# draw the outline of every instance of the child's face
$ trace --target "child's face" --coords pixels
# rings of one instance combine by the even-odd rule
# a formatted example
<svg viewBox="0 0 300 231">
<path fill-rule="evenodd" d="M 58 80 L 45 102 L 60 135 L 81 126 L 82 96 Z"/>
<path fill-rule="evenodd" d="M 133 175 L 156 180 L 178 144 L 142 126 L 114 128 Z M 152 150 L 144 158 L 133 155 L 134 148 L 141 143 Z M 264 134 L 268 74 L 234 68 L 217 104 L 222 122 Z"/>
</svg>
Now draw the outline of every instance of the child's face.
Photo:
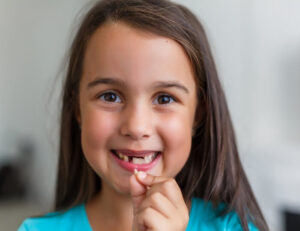
<svg viewBox="0 0 300 231">
<path fill-rule="evenodd" d="M 104 184 L 109 185 L 119 192 L 129 193 L 129 179 L 135 168 L 156 175 L 171 177 L 175 177 L 185 164 L 189 155 L 191 147 L 192 130 L 197 103 L 196 92 L 196 86 L 191 65 L 182 47 L 177 43 L 170 39 L 138 30 L 119 22 L 117 23 L 109 23 L 99 28 L 92 37 L 87 46 L 83 66 L 83 74 L 80 84 L 79 100 L 80 104 L 80 111 L 78 118 L 81 128 L 81 139 L 83 151 L 88 162 L 101 178 Z"/>
</svg>

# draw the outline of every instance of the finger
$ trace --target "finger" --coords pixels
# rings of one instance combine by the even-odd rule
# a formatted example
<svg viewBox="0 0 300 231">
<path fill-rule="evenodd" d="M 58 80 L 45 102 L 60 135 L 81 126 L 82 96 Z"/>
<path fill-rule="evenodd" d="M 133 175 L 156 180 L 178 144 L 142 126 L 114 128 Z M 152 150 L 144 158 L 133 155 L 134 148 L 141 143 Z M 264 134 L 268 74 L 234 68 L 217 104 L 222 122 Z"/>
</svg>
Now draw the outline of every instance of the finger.
<svg viewBox="0 0 300 231">
<path fill-rule="evenodd" d="M 130 192 L 132 197 L 134 212 L 138 208 L 140 204 L 144 199 L 146 195 L 147 189 L 147 187 L 139 182 L 137 179 L 135 174 L 133 174 L 130 178 Z"/>
<path fill-rule="evenodd" d="M 155 184 L 165 181 L 167 178 L 159 176 L 154 176 L 150 174 L 144 173 L 146 172 L 139 171 L 139 172 L 135 174 L 139 182 L 146 186 L 150 187 Z"/>
<path fill-rule="evenodd" d="M 165 196 L 171 202 L 175 208 L 186 207 L 186 205 L 181 191 L 176 181 L 172 178 L 169 178 L 164 181 L 153 185 L 148 189 L 147 193 L 147 197 L 154 193 L 158 192 Z"/>
<path fill-rule="evenodd" d="M 180 189 L 176 182 L 176 181 L 171 178 L 170 179 L 152 186 L 147 192 L 146 198 L 150 198 L 153 196 L 151 195 L 159 194 L 163 195 L 169 202 L 172 206 L 168 207 L 167 208 L 168 203 L 163 203 L 163 200 L 159 205 L 158 203 L 158 207 L 155 207 L 156 209 L 164 214 L 166 214 L 168 218 L 172 219 L 176 223 L 178 224 L 178 227 L 184 225 L 188 223 L 189 217 L 189 210 L 186 203 L 185 202 Z M 167 211 L 163 209 L 168 209 L 168 211 Z M 143 203 L 140 205 L 143 206 Z"/>
<path fill-rule="evenodd" d="M 174 178 L 169 178 L 158 176 L 154 176 L 141 171 L 136 174 L 138 181 L 148 187 L 147 196 L 153 192 L 159 191 L 160 192 L 171 201 L 172 204 L 177 208 L 187 207 L 186 206 L 182 193 L 177 183 Z"/>
<path fill-rule="evenodd" d="M 172 217 L 173 214 L 172 214 L 175 209 L 176 211 L 176 209 L 172 203 L 170 202 L 168 198 L 167 198 L 162 194 L 158 192 L 156 192 L 146 197 L 141 203 L 138 209 L 137 213 L 139 213 L 149 207 L 152 208 L 163 215 L 165 217 L 168 219 Z"/>
<path fill-rule="evenodd" d="M 137 226 L 146 229 L 147 231 L 162 230 L 167 230 L 167 229 L 163 227 L 167 227 L 168 220 L 161 214 L 152 208 L 148 208 L 150 207 L 146 208 L 138 214 L 136 218 Z"/>
</svg>

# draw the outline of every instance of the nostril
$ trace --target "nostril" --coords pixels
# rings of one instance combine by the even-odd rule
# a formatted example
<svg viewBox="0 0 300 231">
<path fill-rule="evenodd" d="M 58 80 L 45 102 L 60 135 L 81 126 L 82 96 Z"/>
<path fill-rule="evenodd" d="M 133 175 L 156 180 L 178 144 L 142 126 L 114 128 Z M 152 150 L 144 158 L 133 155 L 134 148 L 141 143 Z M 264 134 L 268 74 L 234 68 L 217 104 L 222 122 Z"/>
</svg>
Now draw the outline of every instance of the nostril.
<svg viewBox="0 0 300 231">
<path fill-rule="evenodd" d="M 128 109 L 127 113 L 126 113 L 121 117 L 120 126 L 120 132 L 122 136 L 129 137 L 135 140 L 147 138 L 151 136 L 153 128 L 152 124 L 151 113 L 148 109 L 142 108 L 131 108 L 130 110 Z"/>
<path fill-rule="evenodd" d="M 151 136 L 151 128 L 145 128 L 141 127 L 133 128 L 129 128 L 123 127 L 121 130 L 121 135 L 126 136 L 124 137 L 129 137 L 135 140 L 143 138 L 147 138 Z"/>
</svg>

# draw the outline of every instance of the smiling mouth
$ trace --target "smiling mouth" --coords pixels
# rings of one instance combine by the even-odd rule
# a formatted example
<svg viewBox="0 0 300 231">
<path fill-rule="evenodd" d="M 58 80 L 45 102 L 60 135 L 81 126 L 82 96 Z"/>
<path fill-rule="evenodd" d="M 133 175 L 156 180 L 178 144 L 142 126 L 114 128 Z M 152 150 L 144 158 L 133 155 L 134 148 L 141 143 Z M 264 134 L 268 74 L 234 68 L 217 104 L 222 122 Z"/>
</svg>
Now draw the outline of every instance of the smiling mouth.
<svg viewBox="0 0 300 231">
<path fill-rule="evenodd" d="M 111 150 L 112 153 L 119 159 L 126 162 L 138 165 L 148 164 L 154 161 L 161 153 L 162 152 L 148 152 L 148 153 L 143 155 L 139 155 L 129 154 L 125 152 L 121 152 L 116 150 Z"/>
</svg>

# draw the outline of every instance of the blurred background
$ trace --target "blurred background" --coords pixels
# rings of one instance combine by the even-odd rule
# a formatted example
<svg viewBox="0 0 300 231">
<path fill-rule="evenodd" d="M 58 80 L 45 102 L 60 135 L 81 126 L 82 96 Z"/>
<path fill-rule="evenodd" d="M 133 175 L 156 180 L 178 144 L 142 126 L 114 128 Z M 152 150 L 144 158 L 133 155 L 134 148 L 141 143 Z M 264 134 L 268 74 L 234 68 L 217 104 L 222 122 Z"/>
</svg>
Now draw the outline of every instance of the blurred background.
<svg viewBox="0 0 300 231">
<path fill-rule="evenodd" d="M 192 10 L 199 18 L 206 29 L 219 72 L 226 94 L 237 136 L 242 162 L 271 230 L 277 231 L 300 230 L 299 226 L 292 227 L 293 221 L 299 225 L 300 201 L 300 47 L 300 0 L 230 0 L 226 1 L 216 0 L 176 0 Z M 0 0 L 0 231 L 16 230 L 25 217 L 44 213 L 51 210 L 53 206 L 58 147 L 59 113 L 59 102 L 65 55 L 82 15 L 90 6 L 93 1 L 79 0 L 54 0 L 50 1 L 30 0 L 24 1 L 12 0 L 8 1 Z"/>
</svg>

